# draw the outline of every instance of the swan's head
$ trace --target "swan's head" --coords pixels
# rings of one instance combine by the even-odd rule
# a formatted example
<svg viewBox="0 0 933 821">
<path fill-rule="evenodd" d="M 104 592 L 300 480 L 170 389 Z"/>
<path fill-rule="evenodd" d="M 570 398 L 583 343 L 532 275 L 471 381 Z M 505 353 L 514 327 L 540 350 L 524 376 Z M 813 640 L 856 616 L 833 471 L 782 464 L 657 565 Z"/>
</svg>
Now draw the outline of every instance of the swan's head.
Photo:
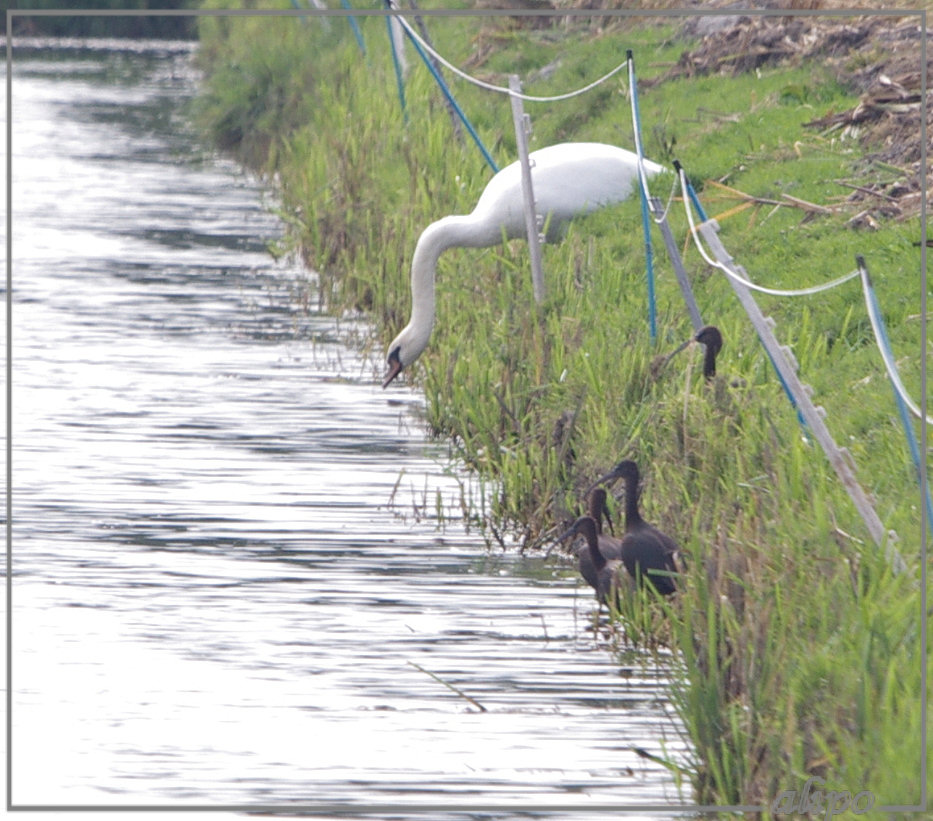
<svg viewBox="0 0 933 821">
<path fill-rule="evenodd" d="M 420 330 L 410 323 L 393 341 L 388 348 L 387 357 L 387 370 L 382 387 L 386 388 L 402 371 L 406 367 L 413 363 L 421 354 L 427 346 L 431 330 L 430 326 L 426 330 Z"/>
</svg>

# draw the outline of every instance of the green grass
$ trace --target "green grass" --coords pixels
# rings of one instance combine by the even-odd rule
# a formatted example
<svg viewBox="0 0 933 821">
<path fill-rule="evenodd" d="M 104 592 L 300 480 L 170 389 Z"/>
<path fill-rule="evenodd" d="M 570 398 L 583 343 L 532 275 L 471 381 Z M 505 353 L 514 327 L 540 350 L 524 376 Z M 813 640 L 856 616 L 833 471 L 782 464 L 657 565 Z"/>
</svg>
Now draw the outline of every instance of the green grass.
<svg viewBox="0 0 933 821">
<path fill-rule="evenodd" d="M 692 557 L 685 592 L 670 604 L 632 598 L 618 615 L 629 639 L 653 647 L 661 637 L 676 653 L 673 697 L 695 754 L 690 763 L 696 799 L 703 803 L 760 803 L 818 774 L 830 789 L 873 790 L 877 805 L 913 802 L 919 796 L 919 595 L 914 578 L 919 552 L 919 494 L 899 420 L 855 281 L 818 297 L 759 299 L 794 353 L 835 438 L 853 453 L 858 475 L 913 571 L 894 578 L 820 449 L 805 436 L 731 287 L 689 247 L 684 257 L 705 320 L 719 325 L 726 340 L 715 383 L 703 384 L 697 350 L 684 351 L 656 375 L 651 363 L 690 334 L 689 319 L 658 235 L 656 241 L 658 341 L 650 340 L 638 202 L 627 202 L 574 223 L 563 243 L 543 249 L 548 298 L 540 309 L 533 304 L 527 248 L 518 241 L 492 248 L 448 251 L 438 265 L 436 329 L 426 354 L 406 373 L 425 390 L 428 428 L 451 442 L 458 459 L 485 479 L 479 496 L 464 503 L 492 537 L 526 549 L 583 508 L 582 488 L 622 457 L 635 458 L 644 472 L 644 516 L 678 538 Z M 491 173 L 471 143 L 458 144 L 442 101 L 424 67 L 414 64 L 406 83 L 409 123 L 402 118 L 381 20 L 360 20 L 369 50 L 364 59 L 347 29 L 233 17 L 204 24 L 206 85 L 201 117 L 214 138 L 275 178 L 295 246 L 319 275 L 314 284 L 334 311 L 366 311 L 374 320 L 373 357 L 381 373 L 382 349 L 409 317 L 409 260 L 420 230 L 442 214 L 469 212 Z M 864 181 L 893 173 L 867 162 L 856 143 L 805 129 L 802 123 L 858 100 L 824 66 L 765 67 L 756 73 L 646 83 L 640 97 L 646 153 L 664 162 L 681 159 L 711 216 L 719 216 L 725 245 L 756 282 L 789 289 L 833 278 L 854 268 L 856 252 L 867 258 L 905 383 L 916 398 L 920 390 L 919 222 L 882 223 L 876 232 L 847 228 L 852 210 L 814 216 L 797 207 L 759 204 L 735 211 L 740 201 L 708 181 L 718 180 L 755 198 L 781 201 L 784 194 L 821 205 L 835 205 L 850 192 L 834 180 Z M 504 73 L 557 65 L 550 78 L 525 84 L 530 94 L 566 91 L 605 72 L 633 48 L 643 82 L 664 72 L 686 46 L 668 24 L 594 33 L 574 27 L 528 31 L 488 22 L 430 19 L 428 25 L 439 49 L 459 65 L 492 48 L 475 73 L 504 85 Z M 618 77 L 599 90 L 562 104 L 530 105 L 534 147 L 572 138 L 632 145 L 629 107 Z M 515 152 L 508 101 L 456 82 L 453 91 L 502 166 Z M 677 202 L 669 222 L 681 242 L 687 226 Z M 666 199 L 670 179 L 659 179 L 651 188 Z"/>
</svg>

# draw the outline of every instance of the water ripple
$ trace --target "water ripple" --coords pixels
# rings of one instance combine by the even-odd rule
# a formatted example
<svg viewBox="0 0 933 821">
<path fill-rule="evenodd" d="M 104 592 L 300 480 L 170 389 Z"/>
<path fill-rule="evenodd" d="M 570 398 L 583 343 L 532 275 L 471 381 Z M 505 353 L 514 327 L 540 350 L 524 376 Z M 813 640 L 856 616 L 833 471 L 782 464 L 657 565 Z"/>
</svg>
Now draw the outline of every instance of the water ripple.
<svg viewBox="0 0 933 821">
<path fill-rule="evenodd" d="M 14 86 L 14 536 L 14 798 L 21 803 L 186 802 L 218 804 L 268 802 L 558 802 L 647 803 L 679 799 L 668 772 L 634 754 L 633 745 L 669 755 L 684 750 L 664 698 L 666 671 L 637 655 L 620 671 L 592 626 L 593 596 L 559 565 L 487 551 L 478 535 L 438 517 L 456 517 L 471 478 L 451 475 L 444 447 L 426 442 L 416 419 L 420 399 L 401 390 L 382 394 L 373 365 L 339 341 L 364 327 L 318 314 L 300 269 L 270 262 L 263 248 L 281 229 L 262 205 L 259 187 L 227 162 L 180 162 L 201 152 L 170 111 L 193 89 L 187 54 L 164 51 L 131 55 L 85 50 L 18 58 Z"/>
</svg>

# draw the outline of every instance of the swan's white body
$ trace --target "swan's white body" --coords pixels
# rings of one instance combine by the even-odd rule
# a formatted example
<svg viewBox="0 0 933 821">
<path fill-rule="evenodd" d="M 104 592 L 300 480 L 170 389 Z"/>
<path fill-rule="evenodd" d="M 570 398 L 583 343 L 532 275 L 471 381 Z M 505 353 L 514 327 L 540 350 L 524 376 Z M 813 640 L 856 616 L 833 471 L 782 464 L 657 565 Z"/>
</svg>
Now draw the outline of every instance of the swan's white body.
<svg viewBox="0 0 933 821">
<path fill-rule="evenodd" d="M 486 187 L 470 215 L 447 216 L 429 225 L 420 236 L 413 255 L 411 276 L 412 311 L 409 323 L 390 345 L 387 359 L 389 367 L 383 388 L 426 349 L 434 323 L 435 309 L 435 275 L 437 262 L 442 252 L 451 247 L 488 247 L 499 243 L 504 235 L 509 238 L 526 236 L 520 162 L 514 162 L 497 173 Z M 602 143 L 562 143 L 530 153 L 532 182 L 537 212 L 545 218 L 548 242 L 558 239 L 566 222 L 573 217 L 628 198 L 636 188 L 638 173 L 637 155 L 624 149 Z M 645 174 L 650 179 L 664 168 L 645 159 Z"/>
</svg>

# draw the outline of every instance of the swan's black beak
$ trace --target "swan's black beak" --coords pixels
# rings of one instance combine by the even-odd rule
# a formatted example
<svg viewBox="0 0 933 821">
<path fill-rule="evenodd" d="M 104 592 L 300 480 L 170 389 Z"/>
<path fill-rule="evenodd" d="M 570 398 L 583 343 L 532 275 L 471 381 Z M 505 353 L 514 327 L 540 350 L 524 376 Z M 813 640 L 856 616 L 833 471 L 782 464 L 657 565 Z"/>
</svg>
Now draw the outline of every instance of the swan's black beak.
<svg viewBox="0 0 933 821">
<path fill-rule="evenodd" d="M 388 369 L 384 380 L 382 384 L 383 390 L 401 373 L 403 366 L 400 359 L 399 348 L 395 348 L 389 355 L 387 360 L 388 364 Z"/>
</svg>

